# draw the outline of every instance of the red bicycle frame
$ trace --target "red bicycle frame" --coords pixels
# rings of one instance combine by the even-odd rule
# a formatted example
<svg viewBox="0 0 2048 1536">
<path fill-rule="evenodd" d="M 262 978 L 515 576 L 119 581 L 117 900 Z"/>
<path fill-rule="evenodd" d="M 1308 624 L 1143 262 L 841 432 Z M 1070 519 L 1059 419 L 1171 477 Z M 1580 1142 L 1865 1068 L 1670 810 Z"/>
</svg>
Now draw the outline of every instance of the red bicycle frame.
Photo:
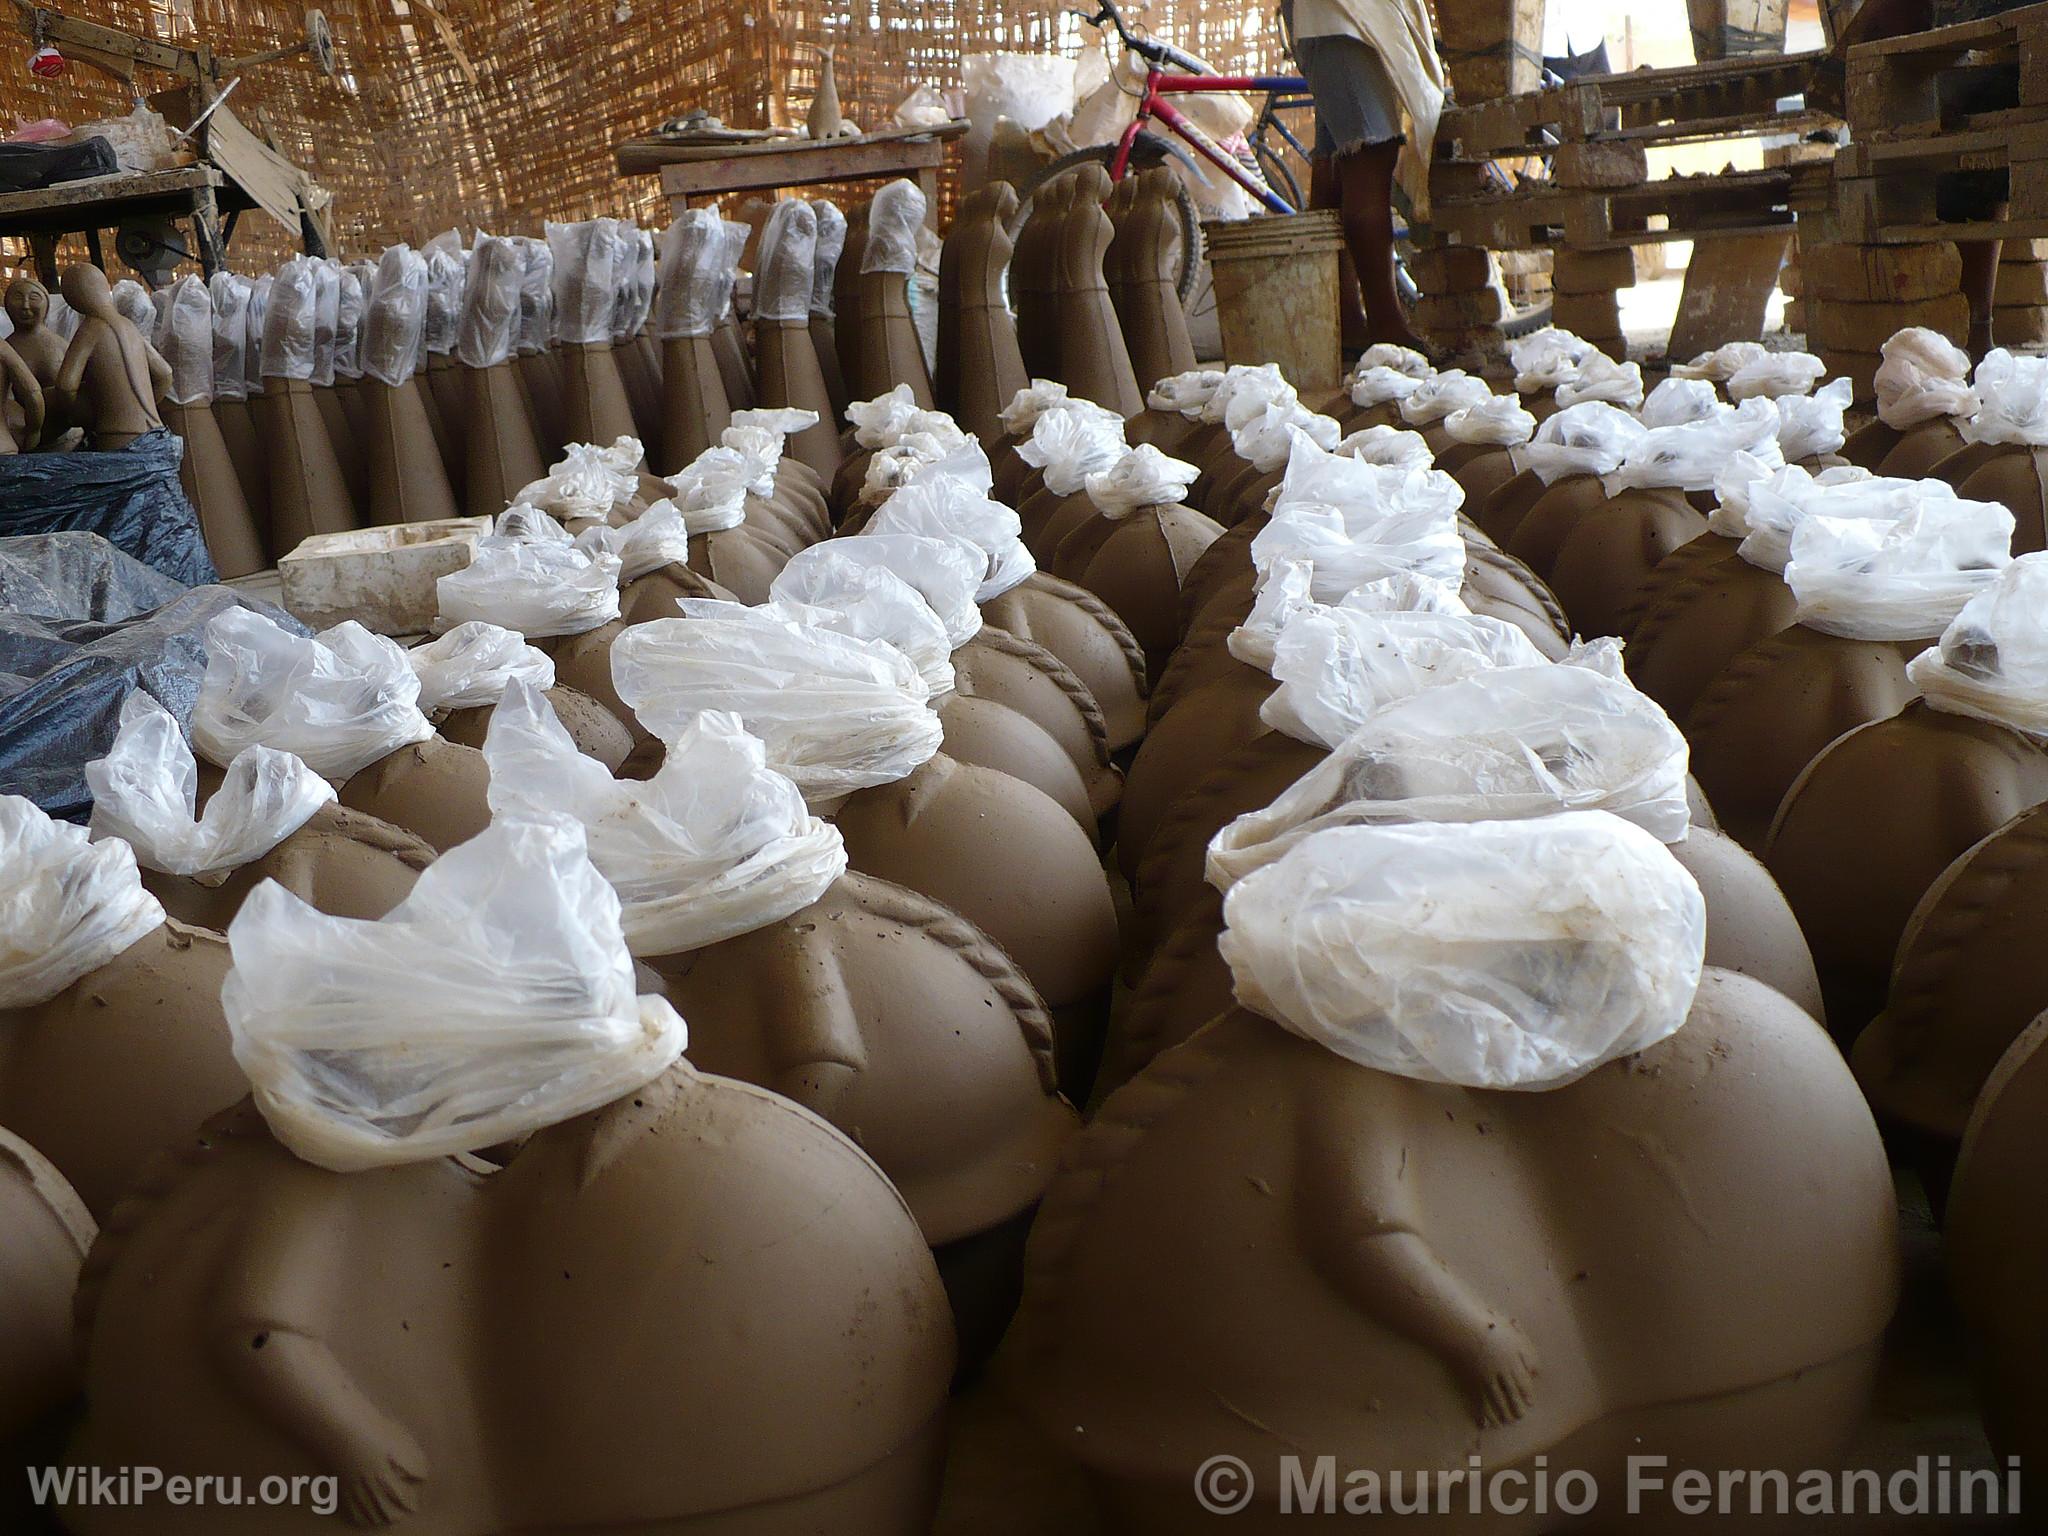
<svg viewBox="0 0 2048 1536">
<path fill-rule="evenodd" d="M 1257 179 L 1166 99 L 1169 95 L 1230 92 L 1301 93 L 1307 89 L 1307 80 L 1298 76 L 1217 76 L 1168 73 L 1155 68 L 1148 70 L 1145 92 L 1132 123 L 1125 129 L 1110 168 L 1112 181 L 1121 181 L 1128 172 L 1133 146 L 1148 122 L 1155 117 L 1274 214 L 1293 214 L 1298 210 Z"/>
</svg>

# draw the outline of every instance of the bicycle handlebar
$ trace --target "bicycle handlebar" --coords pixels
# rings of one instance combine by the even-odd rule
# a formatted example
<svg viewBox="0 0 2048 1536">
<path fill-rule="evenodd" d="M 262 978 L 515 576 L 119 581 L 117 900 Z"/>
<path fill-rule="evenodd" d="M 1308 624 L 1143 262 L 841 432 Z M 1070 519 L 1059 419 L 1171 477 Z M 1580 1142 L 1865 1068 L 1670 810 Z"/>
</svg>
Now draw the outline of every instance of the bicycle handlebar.
<svg viewBox="0 0 2048 1536">
<path fill-rule="evenodd" d="M 1168 44 L 1134 34 L 1115 0 L 1101 0 L 1101 8 L 1092 15 L 1078 10 L 1069 12 L 1088 25 L 1099 27 L 1107 23 L 1113 25 L 1119 37 L 1127 48 L 1157 66 L 1171 66 L 1192 74 L 1213 74 L 1214 70 Z"/>
</svg>

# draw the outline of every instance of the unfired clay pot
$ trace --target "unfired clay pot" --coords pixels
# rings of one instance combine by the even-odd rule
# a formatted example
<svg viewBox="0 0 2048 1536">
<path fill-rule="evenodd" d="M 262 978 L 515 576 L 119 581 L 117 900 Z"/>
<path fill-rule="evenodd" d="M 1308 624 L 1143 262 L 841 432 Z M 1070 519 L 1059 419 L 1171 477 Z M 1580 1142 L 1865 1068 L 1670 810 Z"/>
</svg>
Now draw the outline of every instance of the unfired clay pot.
<svg viewBox="0 0 2048 1536">
<path fill-rule="evenodd" d="M 556 717 L 568 732 L 579 751 L 602 762 L 615 775 L 632 750 L 635 741 L 623 722 L 586 694 L 559 685 L 545 692 Z M 449 742 L 481 750 L 495 705 L 487 705 L 439 713 L 432 718 L 439 737 Z M 672 607 L 661 616 L 674 616 Z"/>
<path fill-rule="evenodd" d="M 1678 491 L 1631 489 L 1585 511 L 1563 535 L 1547 570 L 1533 567 L 1550 588 L 1579 633 L 1588 637 L 1621 633 L 1622 616 L 1641 584 L 1666 556 L 1706 531 L 1706 520 Z"/>
<path fill-rule="evenodd" d="M 537 1133 L 498 1171 L 473 1159 L 446 1159 L 341 1175 L 303 1163 L 278 1144 L 246 1103 L 193 1137 L 96 1248 L 79 1296 L 88 1407 L 69 1452 L 81 1464 L 143 1462 L 171 1473 L 337 1475 L 344 1505 L 412 1530 L 482 1535 L 502 1530 L 509 1509 L 533 1529 L 899 1536 L 925 1529 L 935 1503 L 953 1339 L 942 1288 L 914 1221 L 874 1164 L 841 1133 L 785 1098 L 679 1064 L 614 1105 Z M 149 1510 L 151 1532 L 317 1533 L 335 1522 L 304 1505 L 286 1509 Z M 132 1515 L 99 1506 L 67 1517 L 81 1536 L 136 1529 Z"/>
<path fill-rule="evenodd" d="M 1118 184 L 1117 192 L 1131 188 L 1127 210 L 1119 222 L 1106 259 L 1111 291 L 1138 389 L 1142 395 L 1162 379 L 1193 370 L 1198 362 L 1176 282 L 1182 233 L 1177 210 L 1178 177 L 1170 167 L 1146 170 Z"/>
<path fill-rule="evenodd" d="M 1966 445 L 1955 419 L 1940 417 L 1904 431 L 1876 463 L 1861 465 L 1884 477 L 1915 479 L 1931 476 L 1936 466 Z M 1851 463 L 1863 464 L 1861 460 L 1849 457 L 1845 445 L 1844 456 Z"/>
<path fill-rule="evenodd" d="M 1112 762 L 1106 722 L 1090 688 L 1045 647 L 987 623 L 975 637 L 952 653 L 958 693 L 999 703 L 1035 722 L 1060 745 L 1081 775 L 1096 817 L 1105 816 L 1120 803 L 1123 777 Z"/>
<path fill-rule="evenodd" d="M 1746 978 L 1708 971 L 1686 1027 L 1654 1047 L 1550 1092 L 1488 1092 L 1422 1084 L 1362 1068 L 1242 1010 L 1228 1013 L 1113 1095 L 1070 1149 L 1031 1236 L 1025 1298 L 1000 1367 L 1033 1422 L 1089 1471 L 1119 1533 L 1202 1529 L 1195 1469 L 1221 1454 L 1257 1469 L 1251 1507 L 1218 1527 L 1284 1533 L 1278 1453 L 1334 1458 L 1339 1490 L 1352 1470 L 1405 1471 L 1528 1468 L 1538 1455 L 1617 1487 L 1633 1454 L 1704 1469 L 1826 1466 L 1861 1421 L 1897 1287 L 1895 1196 L 1876 1129 L 1833 1045 L 1795 1006 Z M 1480 1404 L 1506 1378 L 1528 1386 L 1528 1407 L 1491 1428 Z M 1531 1512 L 1489 1530 L 1545 1532 L 1569 1523 Z M 1829 1169 L 1824 1182 L 1784 1178 L 1793 1163 Z"/>
<path fill-rule="evenodd" d="M 416 834 L 441 853 L 481 832 L 489 824 L 488 771 L 481 751 L 436 737 L 401 747 L 359 771 L 338 787 L 341 803 Z"/>
<path fill-rule="evenodd" d="M 365 448 L 369 461 L 370 501 L 366 517 L 377 525 L 443 520 L 459 516 L 460 510 L 435 441 L 422 388 L 417 376 L 409 376 L 397 387 L 368 376 L 360 383 L 370 423 Z"/>
<path fill-rule="evenodd" d="M 0 1312 L 0 1444 L 8 1444 L 75 1397 L 80 1383 L 73 1338 L 72 1300 L 83 1261 L 98 1231 L 91 1215 L 58 1169 L 25 1140 L 0 1127 L 0 1287 L 8 1302 Z"/>
<path fill-rule="evenodd" d="M 265 392 L 251 401 L 261 435 L 269 484 L 269 544 L 279 557 L 291 552 L 308 536 L 346 531 L 357 526 L 357 514 L 348 497 L 346 481 L 312 397 L 312 385 L 303 379 L 270 378 L 265 381 Z"/>
<path fill-rule="evenodd" d="M 982 605 L 985 621 L 1010 635 L 1043 646 L 1080 679 L 1102 713 L 1109 749 L 1120 752 L 1142 736 L 1148 686 L 1145 655 L 1123 620 L 1092 591 L 1071 581 L 1040 570 L 1020 585 Z"/>
<path fill-rule="evenodd" d="M 463 415 L 466 512 L 473 516 L 494 516 L 507 507 L 522 488 L 542 478 L 546 472 L 524 393 L 520 389 L 515 365 L 510 359 L 487 368 L 458 367 L 457 373 L 466 386 L 467 400 Z"/>
<path fill-rule="evenodd" d="M 2016 522 L 2011 551 L 2015 556 L 2048 548 L 2048 449 L 2021 444 L 1995 445 L 1972 445 L 1941 461 L 1931 473 L 1952 482 L 1963 499 L 1998 501 L 2012 511 Z"/>
<path fill-rule="evenodd" d="M 224 934 L 248 894 L 265 879 L 273 879 L 315 908 L 330 915 L 366 920 L 380 919 L 408 895 L 419 873 L 433 861 L 437 851 L 416 835 L 367 814 L 330 802 L 264 856 L 227 873 L 216 882 L 141 868 L 142 882 L 173 919 Z M 218 771 L 204 766 L 202 780 L 211 772 L 217 781 Z"/>
<path fill-rule="evenodd" d="M 1451 475 L 1466 493 L 1466 505 L 1476 508 L 1486 505 L 1492 496 L 1517 476 L 1510 448 L 1501 445 L 1457 443 L 1437 456 L 1435 467 Z"/>
<path fill-rule="evenodd" d="M 939 405 L 993 453 L 1004 434 L 999 414 L 1030 381 L 1019 345 L 1016 323 L 1004 298 L 1003 283 L 1014 249 L 1008 227 L 1018 208 L 1017 194 L 1008 182 L 989 182 L 961 202 L 942 248 L 938 298 L 938 343 L 932 388 Z"/>
<path fill-rule="evenodd" d="M 1567 534 L 1583 515 L 1609 499 L 1599 476 L 1567 474 L 1548 486 L 1506 531 L 1506 536 L 1481 520 L 1482 526 L 1505 550 L 1541 576 L 1552 566 Z M 1673 492 L 1665 510 L 1673 513 L 1683 501 L 1682 493 Z"/>
<path fill-rule="evenodd" d="M 1629 633 L 1624 657 L 1631 680 L 1676 719 L 1685 720 L 1702 693 L 1744 650 L 1791 627 L 1797 602 L 1781 576 L 1735 555 L 1735 541 L 1705 534 L 1666 557 L 1645 587 L 1646 598 Z"/>
<path fill-rule="evenodd" d="M 943 727 L 942 750 L 955 761 L 996 770 L 1032 785 L 1068 811 L 1092 842 L 1098 839 L 1098 820 L 1080 771 L 1058 742 L 1036 721 L 998 702 L 962 694 L 955 690 L 935 706 Z"/>
<path fill-rule="evenodd" d="M 2048 750 L 2020 733 L 1988 721 L 1938 711 L 1916 701 L 1895 716 L 1850 730 L 1817 756 L 1787 793 L 1762 854 L 1787 896 L 1811 945 L 1827 998 L 1829 1021 L 1843 1041 L 1851 1040 L 1882 1006 L 1895 955 L 1916 905 L 1954 859 L 2011 818 L 2048 798 Z"/>
<path fill-rule="evenodd" d="M 622 436 L 637 436 L 635 417 L 609 343 L 564 343 L 557 347 L 563 370 L 563 392 L 566 430 L 570 442 L 610 444 Z"/>
<path fill-rule="evenodd" d="M 1145 655 L 1148 689 L 1158 683 L 1179 638 L 1179 615 L 1183 583 L 1202 553 L 1225 531 L 1217 522 L 1184 505 L 1176 503 L 1143 508 L 1115 525 L 1074 579 L 1115 610 Z"/>
<path fill-rule="evenodd" d="M 180 481 L 199 518 L 203 538 L 218 573 L 224 580 L 252 574 L 269 566 L 257 520 L 248 505 L 212 405 L 204 399 L 186 406 L 167 400 L 161 406 L 167 425 L 185 444 L 180 466 Z"/>
</svg>

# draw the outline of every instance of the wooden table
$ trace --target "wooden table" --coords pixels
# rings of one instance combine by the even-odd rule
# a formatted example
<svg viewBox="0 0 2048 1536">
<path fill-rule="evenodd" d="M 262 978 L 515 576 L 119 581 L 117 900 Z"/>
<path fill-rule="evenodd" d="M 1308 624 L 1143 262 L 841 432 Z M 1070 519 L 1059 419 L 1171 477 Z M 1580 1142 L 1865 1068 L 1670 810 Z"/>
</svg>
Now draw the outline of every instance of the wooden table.
<svg viewBox="0 0 2048 1536">
<path fill-rule="evenodd" d="M 105 266 L 99 233 L 133 217 L 168 216 L 191 219 L 194 229 L 194 257 L 209 276 L 221 263 L 222 238 L 219 214 L 226 178 L 212 165 L 199 164 L 162 171 L 105 175 L 22 192 L 0 194 L 0 235 L 27 238 L 44 282 L 54 288 L 58 279 L 55 257 L 56 244 L 65 234 L 85 234 L 95 264 Z"/>
<path fill-rule="evenodd" d="M 714 200 L 734 194 L 831 183 L 914 178 L 926 196 L 928 223 L 937 219 L 939 173 L 944 166 L 948 143 L 966 134 L 967 122 L 958 120 L 939 127 L 820 141 L 797 139 L 718 145 L 675 143 L 649 138 L 624 141 L 615 148 L 620 175 L 658 174 L 675 213 L 690 207 L 692 198 Z"/>
</svg>

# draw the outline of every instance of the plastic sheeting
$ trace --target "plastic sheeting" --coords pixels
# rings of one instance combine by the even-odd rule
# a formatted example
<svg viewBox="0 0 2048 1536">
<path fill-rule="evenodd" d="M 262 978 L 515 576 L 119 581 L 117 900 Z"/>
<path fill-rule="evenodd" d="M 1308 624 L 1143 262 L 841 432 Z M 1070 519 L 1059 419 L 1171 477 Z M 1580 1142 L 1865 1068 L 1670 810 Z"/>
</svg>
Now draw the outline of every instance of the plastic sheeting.
<svg viewBox="0 0 2048 1536">
<path fill-rule="evenodd" d="M 0 455 L 0 538 L 70 531 L 95 534 L 185 586 L 203 585 L 218 580 L 197 516 L 186 498 L 179 477 L 183 441 L 167 429 L 147 433 L 119 451 Z"/>
</svg>

